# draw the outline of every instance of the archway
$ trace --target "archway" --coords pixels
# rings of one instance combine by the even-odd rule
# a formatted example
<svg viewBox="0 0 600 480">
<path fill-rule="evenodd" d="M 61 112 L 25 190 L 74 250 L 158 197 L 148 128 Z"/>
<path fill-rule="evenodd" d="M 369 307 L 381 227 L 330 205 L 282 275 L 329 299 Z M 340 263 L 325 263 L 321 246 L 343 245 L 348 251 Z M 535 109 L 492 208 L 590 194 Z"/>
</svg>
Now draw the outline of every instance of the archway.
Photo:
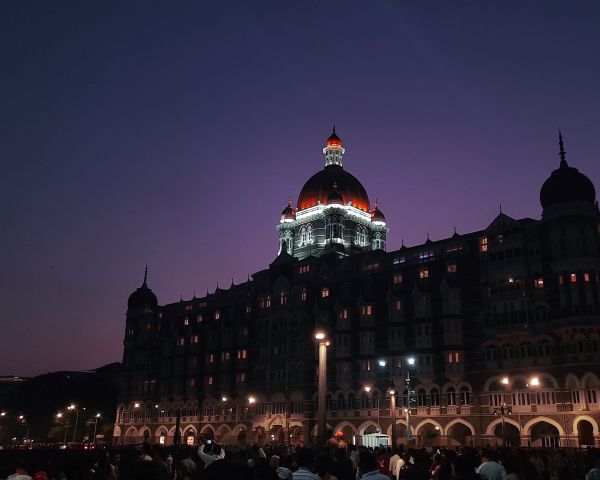
<svg viewBox="0 0 600 480">
<path fill-rule="evenodd" d="M 234 436 L 232 434 L 231 428 L 227 425 L 221 425 L 217 430 L 215 434 L 215 440 L 220 443 L 230 443 L 230 440 L 233 440 Z"/>
<path fill-rule="evenodd" d="M 168 431 L 166 427 L 162 426 L 156 430 L 155 435 L 155 442 L 161 445 L 165 445 L 168 434 Z"/>
<path fill-rule="evenodd" d="M 214 440 L 215 438 L 215 433 L 213 427 L 209 425 L 207 426 L 206 426 L 201 430 L 201 434 L 204 440 Z"/>
<path fill-rule="evenodd" d="M 473 443 L 472 438 L 474 434 L 474 430 L 471 426 L 466 424 L 466 422 L 458 420 L 455 420 L 446 426 L 446 434 L 448 441 L 449 445 L 472 445 Z"/>
<path fill-rule="evenodd" d="M 197 433 L 195 429 L 191 426 L 189 426 L 185 431 L 184 435 L 183 436 L 183 443 L 186 445 L 191 446 L 195 444 L 196 442 L 196 435 Z"/>
<path fill-rule="evenodd" d="M 293 444 L 299 444 L 303 443 L 303 431 L 301 426 L 294 426 L 290 427 L 290 442 Z"/>
<path fill-rule="evenodd" d="M 497 423 L 493 431 L 496 441 L 496 445 L 515 446 L 520 446 L 521 440 L 519 429 L 511 423 L 504 421 L 504 433 L 503 431 L 502 422 Z"/>
<path fill-rule="evenodd" d="M 547 447 L 556 448 L 560 446 L 560 433 L 557 427 L 545 421 L 540 421 L 531 426 L 531 445 L 534 447 Z"/>
<path fill-rule="evenodd" d="M 594 446 L 595 442 L 594 441 L 594 428 L 591 422 L 587 420 L 580 420 L 578 423 L 578 433 L 579 445 L 580 447 L 587 446 Z"/>
<path fill-rule="evenodd" d="M 435 425 L 434 423 L 426 421 L 421 423 L 416 429 L 417 440 L 420 446 L 425 447 L 432 446 L 436 446 L 440 445 L 440 439 L 441 429 L 439 425 Z"/>
<path fill-rule="evenodd" d="M 260 426 L 259 426 L 255 428 L 256 432 L 256 440 L 260 445 L 264 444 L 267 436 L 267 434 L 264 427 Z"/>
</svg>

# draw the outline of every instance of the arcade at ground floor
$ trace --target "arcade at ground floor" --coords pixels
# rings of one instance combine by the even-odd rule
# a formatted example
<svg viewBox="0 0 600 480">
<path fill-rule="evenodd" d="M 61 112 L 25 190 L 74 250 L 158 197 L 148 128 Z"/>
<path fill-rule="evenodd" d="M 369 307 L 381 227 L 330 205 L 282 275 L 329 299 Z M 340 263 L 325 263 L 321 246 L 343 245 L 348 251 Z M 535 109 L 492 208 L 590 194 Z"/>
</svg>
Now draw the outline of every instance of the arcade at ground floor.
<svg viewBox="0 0 600 480">
<path fill-rule="evenodd" d="M 414 415 L 410 417 L 410 429 L 413 444 L 420 446 L 446 446 L 469 445 L 475 446 L 496 445 L 517 445 L 535 447 L 580 447 L 591 446 L 600 447 L 600 413 L 593 414 L 519 415 L 483 415 L 430 417 Z M 114 443 L 133 444 L 144 442 L 169 445 L 174 442 L 178 422 L 180 443 L 192 445 L 198 443 L 198 438 L 212 438 L 223 444 L 276 443 L 310 444 L 315 442 L 317 431 L 316 420 L 290 414 L 257 416 L 241 421 L 223 421 L 217 415 L 213 418 L 184 417 L 176 418 L 163 418 L 158 422 L 145 418 L 130 419 L 114 427 Z M 327 429 L 333 432 L 342 432 L 347 443 L 360 445 L 371 444 L 374 436 L 379 444 L 389 444 L 392 432 L 392 421 L 390 416 L 382 416 L 371 410 L 370 415 L 347 418 L 328 416 Z M 407 417 L 396 418 L 398 444 L 407 444 Z"/>
</svg>

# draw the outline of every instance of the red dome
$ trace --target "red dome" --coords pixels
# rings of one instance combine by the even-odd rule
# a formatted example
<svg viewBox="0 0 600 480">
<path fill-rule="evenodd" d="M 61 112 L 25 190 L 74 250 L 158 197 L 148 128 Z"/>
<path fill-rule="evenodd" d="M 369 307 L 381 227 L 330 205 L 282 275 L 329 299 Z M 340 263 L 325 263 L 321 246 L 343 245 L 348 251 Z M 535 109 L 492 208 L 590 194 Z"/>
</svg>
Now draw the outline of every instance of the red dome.
<svg viewBox="0 0 600 480">
<path fill-rule="evenodd" d="M 351 174 L 338 165 L 329 165 L 311 177 L 304 185 L 299 196 L 297 206 L 299 210 L 305 209 L 317 205 L 319 202 L 323 204 L 327 203 L 328 196 L 333 190 L 334 183 L 337 183 L 337 192 L 342 196 L 344 204 L 347 205 L 352 201 L 352 205 L 367 212 L 370 212 L 370 202 L 367 194 L 361 183 Z"/>
</svg>

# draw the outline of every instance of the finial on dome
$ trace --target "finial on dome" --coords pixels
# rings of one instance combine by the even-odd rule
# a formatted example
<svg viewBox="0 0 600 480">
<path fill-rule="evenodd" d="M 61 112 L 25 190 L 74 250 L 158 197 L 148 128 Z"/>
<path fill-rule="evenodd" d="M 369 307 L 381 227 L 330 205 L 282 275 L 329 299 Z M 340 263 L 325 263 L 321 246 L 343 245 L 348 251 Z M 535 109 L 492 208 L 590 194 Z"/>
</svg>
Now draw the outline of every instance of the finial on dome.
<svg viewBox="0 0 600 480">
<path fill-rule="evenodd" d="M 502 205 L 500 202 L 499 207 L 499 212 L 500 214 L 504 213 L 502 211 Z"/>
<path fill-rule="evenodd" d="M 288 198 L 288 207 L 291 207 L 292 205 L 292 198 L 290 195 Z"/>
<path fill-rule="evenodd" d="M 345 151 L 342 145 L 341 139 L 337 136 L 336 129 L 335 125 L 334 123 L 332 133 L 327 139 L 323 152 L 326 158 L 325 166 L 333 165 L 337 165 L 342 166 L 342 158 Z"/>
<path fill-rule="evenodd" d="M 145 268 L 143 284 L 143 286 L 146 286 L 147 284 L 147 276 L 148 268 L 146 264 Z"/>
<path fill-rule="evenodd" d="M 378 200 L 376 197 L 375 204 L 375 209 L 376 211 L 379 207 Z"/>
<path fill-rule="evenodd" d="M 559 148 L 560 146 L 559 155 L 561 160 L 560 162 L 560 166 L 563 167 L 567 167 L 568 165 L 566 161 L 566 152 L 564 148 L 563 138 L 560 129 L 559 132 Z"/>
</svg>

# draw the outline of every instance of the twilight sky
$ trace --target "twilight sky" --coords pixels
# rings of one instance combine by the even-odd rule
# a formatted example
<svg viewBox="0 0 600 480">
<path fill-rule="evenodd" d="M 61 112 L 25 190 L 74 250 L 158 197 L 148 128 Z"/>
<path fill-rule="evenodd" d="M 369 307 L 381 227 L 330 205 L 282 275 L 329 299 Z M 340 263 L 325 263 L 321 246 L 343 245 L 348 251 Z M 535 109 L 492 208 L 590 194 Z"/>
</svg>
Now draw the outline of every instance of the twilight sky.
<svg viewBox="0 0 600 480">
<path fill-rule="evenodd" d="M 227 285 L 267 266 L 277 254 L 275 225 L 289 195 L 296 199 L 304 182 L 323 165 L 322 146 L 334 122 L 347 150 L 343 166 L 361 180 L 373 202 L 377 197 L 390 227 L 388 250 L 424 242 L 428 231 L 433 240 L 487 226 L 502 207 L 509 216 L 540 218 L 539 187 L 558 163 L 557 128 L 563 129 L 568 162 L 586 174 L 600 189 L 600 1 L 402 1 L 398 0 L 326 1 L 126 1 L 79 2 L 6 0 L 0 3 L 0 190 L 2 229 L 0 240 L 0 374 L 32 375 L 60 369 L 88 369 L 121 359 L 127 296 L 141 284 L 145 263 L 149 268 L 149 285 L 164 304 Z"/>
</svg>

